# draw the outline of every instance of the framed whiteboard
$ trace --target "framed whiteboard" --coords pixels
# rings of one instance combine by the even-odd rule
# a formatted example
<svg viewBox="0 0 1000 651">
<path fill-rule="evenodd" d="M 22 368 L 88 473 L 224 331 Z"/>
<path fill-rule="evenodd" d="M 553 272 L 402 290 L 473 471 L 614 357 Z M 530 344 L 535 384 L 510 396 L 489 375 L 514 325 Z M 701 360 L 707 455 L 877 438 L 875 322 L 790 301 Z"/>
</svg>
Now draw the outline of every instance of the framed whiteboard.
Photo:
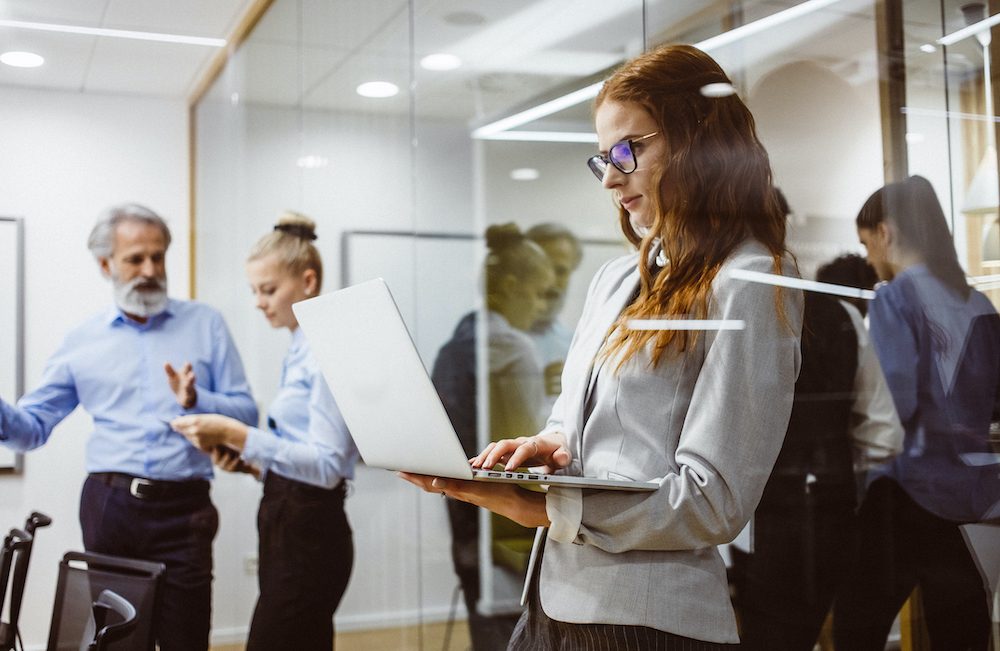
<svg viewBox="0 0 1000 651">
<path fill-rule="evenodd" d="M 11 217 L 0 217 L 0 372 L 0 397 L 12 404 L 22 395 L 24 386 L 24 250 L 23 219 Z M 22 456 L 0 446 L 0 473 L 20 472 L 22 468 Z"/>
</svg>

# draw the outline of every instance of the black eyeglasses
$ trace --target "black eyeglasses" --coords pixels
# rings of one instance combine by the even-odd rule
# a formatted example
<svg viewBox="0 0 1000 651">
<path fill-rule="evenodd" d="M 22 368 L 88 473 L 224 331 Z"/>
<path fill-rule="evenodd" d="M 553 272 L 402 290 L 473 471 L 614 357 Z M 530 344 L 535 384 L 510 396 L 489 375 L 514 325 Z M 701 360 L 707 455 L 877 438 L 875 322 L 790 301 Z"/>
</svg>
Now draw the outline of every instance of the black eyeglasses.
<svg viewBox="0 0 1000 651">
<path fill-rule="evenodd" d="M 619 141 L 610 147 L 606 156 L 600 154 L 590 157 L 587 161 L 588 166 L 599 181 L 603 182 L 609 164 L 612 165 L 624 174 L 629 174 L 637 170 L 637 160 L 634 145 L 649 138 L 659 135 L 657 131 L 634 139 Z"/>
</svg>

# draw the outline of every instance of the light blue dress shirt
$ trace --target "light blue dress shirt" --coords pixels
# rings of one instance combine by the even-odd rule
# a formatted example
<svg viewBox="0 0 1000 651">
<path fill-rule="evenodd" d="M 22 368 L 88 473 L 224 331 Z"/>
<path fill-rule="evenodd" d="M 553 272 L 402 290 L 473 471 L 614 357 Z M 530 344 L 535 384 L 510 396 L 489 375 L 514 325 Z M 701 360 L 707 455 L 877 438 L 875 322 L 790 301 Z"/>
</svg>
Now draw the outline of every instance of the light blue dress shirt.
<svg viewBox="0 0 1000 651">
<path fill-rule="evenodd" d="M 242 455 L 243 460 L 259 466 L 266 472 L 273 472 L 287 478 L 326 488 L 333 488 L 343 479 L 353 479 L 355 466 L 359 453 L 334 399 L 309 348 L 301 328 L 294 330 L 291 344 L 284 360 L 279 390 L 269 410 L 267 430 L 250 427 Z"/>
<path fill-rule="evenodd" d="M 186 480 L 213 477 L 211 460 L 166 424 L 176 416 L 189 413 L 222 413 L 248 424 L 256 424 L 258 415 L 239 355 L 220 314 L 206 305 L 188 301 L 170 300 L 165 310 L 141 324 L 126 317 L 117 307 L 95 316 L 70 332 L 47 364 L 39 387 L 19 400 L 16 407 L 0 400 L 0 443 L 21 452 L 45 445 L 55 426 L 80 405 L 93 417 L 94 429 L 86 447 L 86 468 L 88 472 L 117 472 L 160 480 Z M 185 410 L 177 402 L 164 370 L 165 362 L 178 369 L 190 361 L 196 377 L 197 401 L 193 408 Z"/>
</svg>

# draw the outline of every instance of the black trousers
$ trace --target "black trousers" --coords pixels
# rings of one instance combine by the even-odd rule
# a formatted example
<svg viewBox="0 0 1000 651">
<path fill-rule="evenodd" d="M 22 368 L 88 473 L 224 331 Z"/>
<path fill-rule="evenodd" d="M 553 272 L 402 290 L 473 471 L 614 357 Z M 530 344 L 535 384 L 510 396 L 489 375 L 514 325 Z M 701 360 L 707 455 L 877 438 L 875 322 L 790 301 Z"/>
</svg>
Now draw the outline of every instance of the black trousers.
<svg viewBox="0 0 1000 651">
<path fill-rule="evenodd" d="M 925 616 L 932 648 L 953 651 L 985 651 L 989 643 L 989 593 L 957 524 L 935 516 L 916 504 L 893 479 L 883 478 L 872 483 L 859 513 L 859 539 L 856 562 L 849 580 L 838 595 L 834 610 L 834 638 L 837 649 L 856 651 L 882 650 L 896 614 L 915 586 L 921 587 Z"/>
<path fill-rule="evenodd" d="M 353 564 L 353 546 L 352 533 L 344 510 L 345 486 L 343 482 L 334 489 L 325 489 L 282 477 L 272 472 L 267 475 L 258 514 L 259 550 L 259 595 L 252 620 L 247 647 L 248 651 L 272 651 L 276 649 L 331 651 L 334 637 L 333 615 L 347 587 Z"/>
<path fill-rule="evenodd" d="M 144 498 L 134 497 L 127 488 L 108 485 L 94 477 L 88 477 L 83 488 L 80 505 L 80 518 L 86 551 L 165 563 L 166 569 L 155 629 L 160 651 L 204 651 L 208 649 L 211 617 L 212 543 L 218 527 L 218 514 L 210 499 L 208 481 L 188 483 L 195 489 L 181 495 Z"/>
<path fill-rule="evenodd" d="M 773 506 L 761 505 L 754 516 L 754 553 L 745 555 L 745 575 L 737 583 L 736 601 L 741 617 L 742 651 L 812 651 L 838 588 L 847 573 L 851 557 L 851 545 L 855 538 L 856 516 L 852 505 L 841 503 L 826 504 L 804 499 L 801 503 Z"/>
</svg>

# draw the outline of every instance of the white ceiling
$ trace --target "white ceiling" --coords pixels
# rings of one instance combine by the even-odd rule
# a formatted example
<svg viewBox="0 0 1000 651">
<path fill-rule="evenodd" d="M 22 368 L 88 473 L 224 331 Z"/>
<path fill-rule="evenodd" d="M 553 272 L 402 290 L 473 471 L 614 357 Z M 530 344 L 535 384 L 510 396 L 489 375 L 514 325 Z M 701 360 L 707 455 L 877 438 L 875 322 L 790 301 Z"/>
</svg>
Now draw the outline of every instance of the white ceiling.
<svg viewBox="0 0 1000 651">
<path fill-rule="evenodd" d="M 718 33 L 733 5 L 727 0 L 367 0 L 275 0 L 214 89 L 224 99 L 237 92 L 241 101 L 352 111 L 406 113 L 411 101 L 418 114 L 481 121 L 570 87 L 641 50 L 644 30 L 651 42 L 679 39 L 695 41 Z M 0 85 L 28 86 L 85 92 L 138 94 L 176 98 L 188 97 L 219 49 L 211 47 L 37 31 L 0 27 L 0 51 L 30 50 L 47 58 L 42 68 L 20 69 L 0 65 Z M 848 79 L 854 70 L 866 77 L 877 74 L 872 45 L 874 0 L 842 0 L 829 8 L 732 49 L 713 53 L 730 73 L 779 65 L 785 59 L 811 59 L 825 63 Z M 226 38 L 255 0 L 0 0 L 0 19 L 66 24 Z M 942 34 L 940 0 L 906 0 L 907 67 L 941 66 L 941 58 L 908 51 Z M 467 63 L 453 72 L 430 72 L 412 64 L 423 56 L 440 50 L 457 54 Z M 354 94 L 356 85 L 372 79 L 394 81 L 403 91 L 395 98 L 373 101 Z M 803 0 L 743 0 L 746 22 L 798 4 Z M 947 32 L 963 25 L 959 0 L 944 0 Z M 969 61 L 978 66 L 972 44 L 965 43 L 948 57 L 961 66 L 962 48 L 969 49 Z M 587 118 L 585 109 L 552 117 L 572 122 Z M 456 13 L 479 21 L 455 20 Z"/>
<path fill-rule="evenodd" d="M 22 69 L 0 65 L 0 85 L 24 86 L 84 92 L 136 94 L 185 99 L 204 74 L 219 49 L 214 47 L 30 30 L 0 26 L 0 51 L 25 50 L 42 55 L 46 61 L 40 68 Z M 0 19 L 175 34 L 189 36 L 227 38 L 254 0 L 0 0 Z"/>
</svg>

